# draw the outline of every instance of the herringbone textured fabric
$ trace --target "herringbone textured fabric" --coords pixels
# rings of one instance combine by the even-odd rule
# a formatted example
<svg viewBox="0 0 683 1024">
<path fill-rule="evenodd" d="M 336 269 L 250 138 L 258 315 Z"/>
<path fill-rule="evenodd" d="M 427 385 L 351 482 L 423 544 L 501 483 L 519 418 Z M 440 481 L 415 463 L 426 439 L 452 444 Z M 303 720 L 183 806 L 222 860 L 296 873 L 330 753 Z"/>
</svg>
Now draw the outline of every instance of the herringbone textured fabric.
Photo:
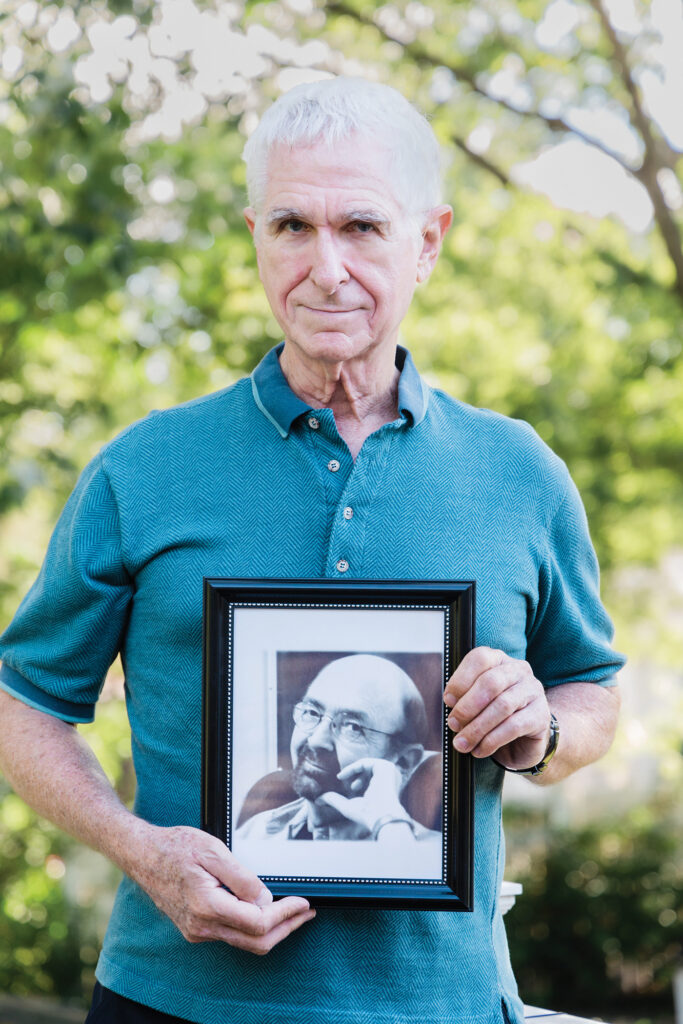
<svg viewBox="0 0 683 1024">
<path fill-rule="evenodd" d="M 136 812 L 159 825 L 199 824 L 202 577 L 211 576 L 340 578 L 338 559 L 350 563 L 344 578 L 476 579 L 478 641 L 527 659 L 548 687 L 569 680 L 607 682 L 623 661 L 609 647 L 611 628 L 598 596 L 597 570 L 580 501 L 563 465 L 526 425 L 465 406 L 423 386 L 408 356 L 403 367 L 399 396 L 402 416 L 368 438 L 354 465 L 328 410 L 318 411 L 316 429 L 282 378 L 275 353 L 271 353 L 249 381 L 175 409 L 153 414 L 122 433 L 87 467 L 56 528 L 41 574 L 2 640 L 2 685 L 37 706 L 72 721 L 90 720 L 105 672 L 119 649 L 123 653 L 138 786 Z M 317 918 L 262 959 L 219 944 L 189 945 L 133 884 L 123 880 L 97 972 L 102 983 L 126 996 L 201 1024 L 292 1024 L 315 1020 L 341 1024 L 500 1023 L 502 997 L 513 1020 L 522 1021 L 496 898 L 504 864 L 500 825 L 501 771 L 488 761 L 476 765 L 475 911 L 471 914 L 321 910 Z"/>
</svg>

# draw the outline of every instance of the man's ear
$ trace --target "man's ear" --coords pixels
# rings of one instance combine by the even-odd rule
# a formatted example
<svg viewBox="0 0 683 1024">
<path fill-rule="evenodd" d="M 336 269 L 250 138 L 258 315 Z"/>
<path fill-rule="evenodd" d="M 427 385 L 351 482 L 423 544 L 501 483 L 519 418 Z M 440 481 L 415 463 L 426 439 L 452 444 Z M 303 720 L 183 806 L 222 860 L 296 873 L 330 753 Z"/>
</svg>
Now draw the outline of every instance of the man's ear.
<svg viewBox="0 0 683 1024">
<path fill-rule="evenodd" d="M 430 276 L 442 247 L 443 240 L 453 220 L 453 209 L 447 205 L 441 205 L 429 211 L 426 223 L 422 230 L 422 248 L 418 258 L 417 271 L 417 282 L 422 283 Z"/>
<path fill-rule="evenodd" d="M 405 783 L 422 759 L 424 752 L 424 747 L 420 744 L 410 744 L 403 748 L 400 755 L 395 762 L 401 773 Z"/>
<path fill-rule="evenodd" d="M 254 236 L 256 225 L 256 212 L 252 207 L 248 207 L 243 210 L 243 215 L 249 231 L 253 238 Z"/>
</svg>

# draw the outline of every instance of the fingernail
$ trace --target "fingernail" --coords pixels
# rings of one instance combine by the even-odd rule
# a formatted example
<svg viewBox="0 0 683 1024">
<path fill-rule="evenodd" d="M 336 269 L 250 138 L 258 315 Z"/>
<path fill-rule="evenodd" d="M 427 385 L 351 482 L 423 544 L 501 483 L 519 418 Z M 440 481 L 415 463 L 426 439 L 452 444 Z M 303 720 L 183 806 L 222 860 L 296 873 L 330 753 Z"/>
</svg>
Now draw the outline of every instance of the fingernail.
<svg viewBox="0 0 683 1024">
<path fill-rule="evenodd" d="M 446 693 L 443 698 L 445 705 L 449 707 L 453 707 L 456 703 L 456 699 L 451 693 Z"/>
<path fill-rule="evenodd" d="M 265 907 L 270 905 L 273 901 L 273 897 L 271 892 L 266 888 L 264 888 L 254 903 L 259 907 Z"/>
<path fill-rule="evenodd" d="M 448 726 L 455 732 L 459 731 L 461 727 L 459 721 L 454 716 L 450 716 L 448 720 Z"/>
<path fill-rule="evenodd" d="M 469 748 L 468 742 L 465 738 L 461 737 L 456 737 L 453 742 L 454 748 L 463 753 L 467 752 Z"/>
</svg>

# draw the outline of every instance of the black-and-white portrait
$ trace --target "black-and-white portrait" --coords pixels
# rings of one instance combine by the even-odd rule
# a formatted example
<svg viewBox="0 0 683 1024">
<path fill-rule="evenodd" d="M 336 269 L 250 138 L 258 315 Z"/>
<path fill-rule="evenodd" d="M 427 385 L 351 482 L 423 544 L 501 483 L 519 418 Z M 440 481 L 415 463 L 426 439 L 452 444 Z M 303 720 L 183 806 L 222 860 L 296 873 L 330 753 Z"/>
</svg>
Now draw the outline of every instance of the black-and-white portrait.
<svg viewBox="0 0 683 1024">
<path fill-rule="evenodd" d="M 443 613 L 439 610 L 289 609 L 278 617 L 276 610 L 247 608 L 235 611 L 234 649 L 231 831 L 233 852 L 263 874 L 350 874 L 373 877 L 440 877 L 443 830 Z M 354 645 L 342 649 L 341 637 Z"/>
<path fill-rule="evenodd" d="M 430 750 L 428 721 L 423 694 L 400 662 L 410 661 L 428 693 L 430 681 L 438 686 L 441 673 L 440 654 L 393 656 L 360 653 L 337 656 L 316 653 L 282 652 L 278 654 L 278 735 L 290 739 L 278 770 L 259 780 L 246 796 L 236 825 L 242 837 L 283 838 L 294 840 L 362 840 L 409 843 L 429 838 L 430 831 L 440 830 L 442 797 L 441 757 L 438 751 Z"/>
</svg>

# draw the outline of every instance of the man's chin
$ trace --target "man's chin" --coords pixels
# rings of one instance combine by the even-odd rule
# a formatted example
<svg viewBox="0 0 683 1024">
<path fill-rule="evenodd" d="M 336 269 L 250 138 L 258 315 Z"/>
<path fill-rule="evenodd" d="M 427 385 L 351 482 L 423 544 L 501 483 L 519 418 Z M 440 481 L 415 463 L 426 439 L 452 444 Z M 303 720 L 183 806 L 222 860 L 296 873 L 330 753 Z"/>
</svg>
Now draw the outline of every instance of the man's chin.
<svg viewBox="0 0 683 1024">
<path fill-rule="evenodd" d="M 320 773 L 315 777 L 303 769 L 299 768 L 294 770 L 293 781 L 293 787 L 298 796 L 312 802 L 316 801 L 323 793 L 331 791 L 338 791 L 340 786 L 339 781 L 336 776 Z"/>
<path fill-rule="evenodd" d="M 360 357 L 373 347 L 373 340 L 366 328 L 360 329 L 348 317 L 341 317 L 338 322 L 334 320 L 323 323 L 319 322 L 302 325 L 302 329 L 292 332 L 292 340 L 290 344 L 291 355 L 295 360 L 300 352 L 307 357 L 325 363 L 335 364 Z M 283 369 L 288 364 L 286 360 Z"/>
</svg>

